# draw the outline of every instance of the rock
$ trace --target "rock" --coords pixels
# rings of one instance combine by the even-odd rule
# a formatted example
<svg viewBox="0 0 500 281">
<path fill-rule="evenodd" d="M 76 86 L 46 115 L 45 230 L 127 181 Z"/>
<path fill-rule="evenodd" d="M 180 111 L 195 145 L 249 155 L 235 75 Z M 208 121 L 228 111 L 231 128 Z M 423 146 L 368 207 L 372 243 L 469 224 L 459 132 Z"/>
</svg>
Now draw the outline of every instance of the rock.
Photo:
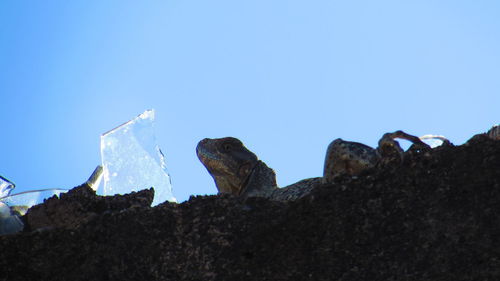
<svg viewBox="0 0 500 281">
<path fill-rule="evenodd" d="M 23 233 L 0 237 L 0 280 L 500 280 L 500 142 L 485 137 L 477 136 L 462 146 L 447 145 L 428 151 L 410 150 L 401 165 L 373 169 L 356 178 L 340 177 L 333 184 L 317 186 L 308 196 L 292 202 L 278 202 L 263 198 L 237 198 L 226 195 L 193 197 L 181 204 L 166 203 L 147 208 L 150 193 L 100 198 L 82 185 L 59 199 L 53 198 L 31 209 L 25 217 L 29 227 Z"/>
<path fill-rule="evenodd" d="M 104 213 L 109 213 L 121 211 L 130 208 L 142 208 L 149 207 L 153 201 L 154 193 L 153 189 L 139 191 L 124 195 L 112 196 L 97 196 L 95 192 L 86 183 L 73 189 L 66 193 L 62 193 L 60 200 L 56 195 L 44 201 L 44 204 L 37 205 L 30 208 L 24 217 L 26 223 L 25 230 L 28 231 L 52 227 L 75 228 Z"/>
</svg>

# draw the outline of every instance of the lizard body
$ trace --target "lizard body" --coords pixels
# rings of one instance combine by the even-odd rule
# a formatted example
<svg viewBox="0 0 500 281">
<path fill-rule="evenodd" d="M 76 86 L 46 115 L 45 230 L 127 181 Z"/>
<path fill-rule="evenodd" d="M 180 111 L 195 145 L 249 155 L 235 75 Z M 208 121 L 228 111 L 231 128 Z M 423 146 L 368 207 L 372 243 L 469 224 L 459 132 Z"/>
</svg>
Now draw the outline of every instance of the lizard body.
<svg viewBox="0 0 500 281">
<path fill-rule="evenodd" d="M 403 152 L 395 138 L 402 138 L 410 140 L 415 144 L 424 147 L 429 147 L 415 136 L 409 135 L 401 131 L 384 134 L 379 143 L 379 147 L 375 149 L 360 143 L 345 141 L 341 139 L 334 140 L 328 147 L 325 161 L 323 177 L 312 178 L 303 180 L 291 185 L 281 188 L 277 186 L 275 172 L 262 161 L 258 159 L 256 155 L 245 147 L 241 141 L 232 137 L 228 137 L 216 139 L 204 139 L 198 143 L 196 150 L 198 157 L 214 179 L 219 193 L 227 193 L 244 197 L 266 197 L 274 200 L 283 201 L 295 200 L 309 194 L 312 189 L 321 184 L 331 183 L 338 175 L 347 174 L 353 176 L 358 175 L 364 171 L 375 166 L 380 163 L 400 162 L 403 156 Z"/>
</svg>

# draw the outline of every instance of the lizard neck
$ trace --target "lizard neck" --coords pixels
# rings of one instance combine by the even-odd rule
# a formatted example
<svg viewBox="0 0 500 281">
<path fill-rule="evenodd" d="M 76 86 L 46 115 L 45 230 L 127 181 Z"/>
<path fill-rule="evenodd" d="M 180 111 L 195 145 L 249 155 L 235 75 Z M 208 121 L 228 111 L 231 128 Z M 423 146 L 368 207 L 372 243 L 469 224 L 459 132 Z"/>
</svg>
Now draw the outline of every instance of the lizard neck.
<svg viewBox="0 0 500 281">
<path fill-rule="evenodd" d="M 259 160 L 253 169 L 251 174 L 249 175 L 240 195 L 244 197 L 267 197 L 271 194 L 273 190 L 277 189 L 276 176 L 275 172 L 270 168 L 263 162 Z"/>
</svg>

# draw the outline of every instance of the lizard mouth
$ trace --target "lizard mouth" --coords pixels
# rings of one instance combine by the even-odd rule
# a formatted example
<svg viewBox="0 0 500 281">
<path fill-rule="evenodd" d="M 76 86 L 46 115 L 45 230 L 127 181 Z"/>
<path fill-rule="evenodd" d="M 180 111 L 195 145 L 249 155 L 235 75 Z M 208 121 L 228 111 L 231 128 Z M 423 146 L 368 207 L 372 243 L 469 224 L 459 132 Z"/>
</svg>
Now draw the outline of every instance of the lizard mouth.
<svg viewBox="0 0 500 281">
<path fill-rule="evenodd" d="M 221 164 L 222 160 L 221 156 L 218 154 L 213 152 L 210 148 L 210 143 L 211 139 L 202 139 L 198 144 L 196 148 L 196 152 L 197 156 L 201 163 L 202 163 L 212 176 L 224 176 L 225 174 L 224 170 L 225 170 Z"/>
</svg>

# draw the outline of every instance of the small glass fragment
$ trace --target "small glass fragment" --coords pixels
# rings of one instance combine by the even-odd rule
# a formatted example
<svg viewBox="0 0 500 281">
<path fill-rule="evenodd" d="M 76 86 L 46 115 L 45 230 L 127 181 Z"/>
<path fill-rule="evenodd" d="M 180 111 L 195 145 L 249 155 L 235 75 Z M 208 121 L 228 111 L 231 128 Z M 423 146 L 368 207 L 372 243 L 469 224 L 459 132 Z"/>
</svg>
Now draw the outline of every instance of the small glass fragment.
<svg viewBox="0 0 500 281">
<path fill-rule="evenodd" d="M 123 194 L 153 187 L 155 191 L 154 199 L 152 205 L 157 205 L 167 200 L 172 202 L 176 202 L 172 192 L 172 187 L 170 177 L 167 171 L 164 156 L 156 142 L 154 131 L 154 110 L 148 110 L 135 118 L 112 130 L 106 133 L 101 136 L 101 156 L 103 169 L 104 187 L 98 189 L 98 194 L 106 195 Z"/>
<path fill-rule="evenodd" d="M 1 176 L 0 177 L 0 198 L 4 197 L 9 195 L 11 191 L 15 188 L 15 184 L 11 182 L 7 179 Z"/>
<path fill-rule="evenodd" d="M 25 227 L 20 217 L 24 215 L 29 208 L 37 204 L 43 203 L 44 200 L 55 195 L 60 196 L 58 195 L 69 190 L 63 189 L 47 189 L 28 191 L 15 194 L 10 194 L 15 185 L 3 178 L 0 179 L 1 194 L 6 196 L 0 196 L 0 235 L 11 234 L 21 231 Z M 5 181 L 9 182 L 11 185 L 6 184 Z"/>
<path fill-rule="evenodd" d="M 446 137 L 439 135 L 425 135 L 420 137 L 419 137 L 423 142 L 427 144 L 432 148 L 434 148 L 442 145 L 446 142 L 450 143 L 449 142 L 449 141 Z"/>
<path fill-rule="evenodd" d="M 13 213 L 11 209 L 8 205 L 1 201 L 0 202 L 0 235 L 3 235 L 16 233 L 23 230 L 24 226 L 19 216 L 19 215 Z"/>
<path fill-rule="evenodd" d="M 47 199 L 55 195 L 57 196 L 68 191 L 67 189 L 42 189 L 40 190 L 34 190 L 23 192 L 17 193 L 6 197 L 0 198 L 0 201 L 7 204 L 12 209 L 17 213 L 23 216 L 29 208 L 35 205 L 43 203 L 45 199 Z"/>
<path fill-rule="evenodd" d="M 487 133 L 487 134 L 491 139 L 496 140 L 500 140 L 500 125 L 496 124 L 498 125 L 494 125 Z"/>
<path fill-rule="evenodd" d="M 95 191 L 98 191 L 98 189 L 102 179 L 103 168 L 102 165 L 98 165 L 95 169 L 92 174 L 89 178 L 85 183 L 86 184 Z"/>
</svg>

